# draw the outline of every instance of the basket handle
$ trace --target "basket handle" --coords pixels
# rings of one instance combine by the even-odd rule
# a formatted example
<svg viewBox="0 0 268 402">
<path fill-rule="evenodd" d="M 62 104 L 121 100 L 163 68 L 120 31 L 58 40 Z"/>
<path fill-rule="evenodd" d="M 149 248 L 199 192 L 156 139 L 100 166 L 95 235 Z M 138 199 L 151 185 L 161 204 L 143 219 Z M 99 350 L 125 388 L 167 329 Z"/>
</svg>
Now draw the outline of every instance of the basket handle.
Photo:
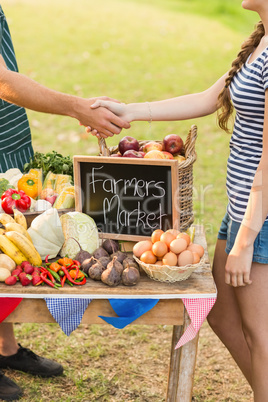
<svg viewBox="0 0 268 402">
<path fill-rule="evenodd" d="M 187 137 L 185 143 L 185 148 L 186 150 L 185 157 L 187 160 L 187 158 L 190 154 L 195 153 L 195 144 L 197 137 L 197 127 L 196 125 L 192 125 L 190 129 Z"/>
<path fill-rule="evenodd" d="M 110 156 L 110 152 L 107 146 L 105 139 L 103 137 L 99 137 L 98 139 L 98 143 L 100 150 L 100 155 L 103 156 Z"/>
</svg>

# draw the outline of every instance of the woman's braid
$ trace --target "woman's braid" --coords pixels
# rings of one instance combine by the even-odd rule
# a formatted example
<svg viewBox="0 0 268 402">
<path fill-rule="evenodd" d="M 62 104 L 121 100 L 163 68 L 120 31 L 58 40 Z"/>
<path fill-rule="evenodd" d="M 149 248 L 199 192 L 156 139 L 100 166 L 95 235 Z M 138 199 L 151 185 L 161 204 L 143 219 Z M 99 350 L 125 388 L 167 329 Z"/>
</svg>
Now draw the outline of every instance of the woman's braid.
<svg viewBox="0 0 268 402">
<path fill-rule="evenodd" d="M 232 80 L 236 74 L 242 66 L 246 61 L 249 56 L 259 44 L 261 40 L 265 33 L 263 23 L 260 21 L 257 25 L 254 31 L 246 41 L 242 44 L 241 49 L 236 58 L 232 63 L 231 68 L 225 81 L 225 86 L 220 93 L 218 99 L 218 123 L 220 127 L 224 130 L 229 133 L 228 124 L 229 119 L 232 114 L 233 110 L 233 106 L 231 100 L 229 88 L 228 88 Z"/>
</svg>

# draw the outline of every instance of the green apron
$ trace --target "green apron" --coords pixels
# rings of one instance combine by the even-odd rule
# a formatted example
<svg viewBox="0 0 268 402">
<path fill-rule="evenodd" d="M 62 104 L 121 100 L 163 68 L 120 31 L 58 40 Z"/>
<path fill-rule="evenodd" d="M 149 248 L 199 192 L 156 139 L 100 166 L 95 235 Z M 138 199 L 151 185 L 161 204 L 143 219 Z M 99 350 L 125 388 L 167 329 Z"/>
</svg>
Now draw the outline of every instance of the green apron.
<svg viewBox="0 0 268 402">
<path fill-rule="evenodd" d="M 28 120 L 25 109 L 10 103 L 4 101 L 0 98 L 0 172 L 4 172 L 10 168 L 18 168 L 22 171 L 25 163 L 28 163 L 33 154 L 31 134 Z M 0 52 L 9 70 L 18 72 L 18 68 L 11 37 L 5 15 L 0 4 Z"/>
</svg>

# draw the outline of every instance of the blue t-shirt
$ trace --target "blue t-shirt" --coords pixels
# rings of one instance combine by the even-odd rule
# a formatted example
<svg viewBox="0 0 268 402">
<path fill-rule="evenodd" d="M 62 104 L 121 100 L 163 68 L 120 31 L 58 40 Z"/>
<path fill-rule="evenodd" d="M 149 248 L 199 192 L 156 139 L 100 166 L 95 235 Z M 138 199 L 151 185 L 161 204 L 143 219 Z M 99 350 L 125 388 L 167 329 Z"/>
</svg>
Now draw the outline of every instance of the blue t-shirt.
<svg viewBox="0 0 268 402">
<path fill-rule="evenodd" d="M 10 168 L 18 168 L 22 171 L 25 163 L 28 162 L 33 153 L 31 134 L 28 120 L 25 109 L 0 99 L 0 172 L 4 172 Z M 9 70 L 18 72 L 18 68 L 14 50 L 6 18 L 0 4 L 0 52 Z"/>
<path fill-rule="evenodd" d="M 227 210 L 231 218 L 236 221 L 242 221 L 247 207 L 249 197 L 255 174 L 261 158 L 263 143 L 263 132 L 265 101 L 265 92 L 268 86 L 268 47 L 251 63 L 249 63 L 250 55 L 245 63 L 235 76 L 230 85 L 230 91 L 231 97 L 236 113 L 234 128 L 230 142 L 230 153 L 227 165 L 227 191 L 229 202 Z"/>
</svg>

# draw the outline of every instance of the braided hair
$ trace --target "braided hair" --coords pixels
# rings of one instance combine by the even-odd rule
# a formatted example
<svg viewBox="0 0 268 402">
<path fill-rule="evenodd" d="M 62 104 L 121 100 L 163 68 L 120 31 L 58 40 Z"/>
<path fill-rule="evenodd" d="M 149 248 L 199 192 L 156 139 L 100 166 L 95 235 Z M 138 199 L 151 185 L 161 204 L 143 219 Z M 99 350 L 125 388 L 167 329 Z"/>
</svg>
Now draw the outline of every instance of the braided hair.
<svg viewBox="0 0 268 402">
<path fill-rule="evenodd" d="M 225 85 L 218 97 L 218 121 L 219 127 L 229 133 L 228 124 L 229 119 L 232 114 L 233 110 L 233 106 L 231 100 L 229 88 L 228 88 L 232 80 L 236 74 L 242 66 L 246 61 L 249 56 L 259 44 L 261 40 L 265 33 L 264 28 L 262 21 L 260 21 L 256 26 L 254 31 L 246 41 L 242 44 L 241 49 L 237 56 L 237 58 L 232 62 L 232 66 L 225 81 Z"/>
</svg>

